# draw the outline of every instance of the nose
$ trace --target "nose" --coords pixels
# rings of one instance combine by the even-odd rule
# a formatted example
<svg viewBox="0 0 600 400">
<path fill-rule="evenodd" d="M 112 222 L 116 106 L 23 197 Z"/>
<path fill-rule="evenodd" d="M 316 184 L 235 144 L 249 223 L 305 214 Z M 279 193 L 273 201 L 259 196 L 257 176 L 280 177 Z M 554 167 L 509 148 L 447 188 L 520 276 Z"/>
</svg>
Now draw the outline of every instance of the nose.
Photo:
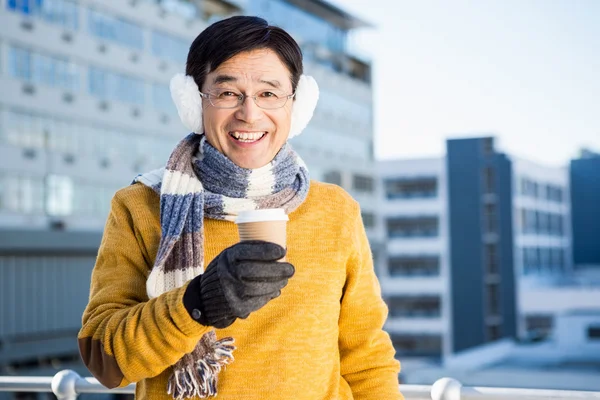
<svg viewBox="0 0 600 400">
<path fill-rule="evenodd" d="M 246 97 L 243 103 L 238 108 L 235 115 L 237 119 L 244 121 L 248 123 L 252 123 L 260 120 L 264 116 L 264 112 L 261 108 L 257 106 L 253 98 L 249 97 Z"/>
</svg>

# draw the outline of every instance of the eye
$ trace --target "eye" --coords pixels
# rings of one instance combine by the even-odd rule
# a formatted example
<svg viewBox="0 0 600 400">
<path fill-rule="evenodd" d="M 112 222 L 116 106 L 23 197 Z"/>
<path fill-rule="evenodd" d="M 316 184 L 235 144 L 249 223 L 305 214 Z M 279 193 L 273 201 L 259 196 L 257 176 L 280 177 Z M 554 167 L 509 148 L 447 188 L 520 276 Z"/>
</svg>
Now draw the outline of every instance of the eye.
<svg viewBox="0 0 600 400">
<path fill-rule="evenodd" d="M 237 93 L 232 91 L 226 90 L 219 92 L 217 94 L 218 99 L 219 98 L 224 98 L 237 97 L 241 96 Z"/>
<path fill-rule="evenodd" d="M 280 97 L 276 94 L 272 92 L 266 91 L 267 92 L 263 92 L 258 96 L 265 98 L 276 98 Z"/>
</svg>

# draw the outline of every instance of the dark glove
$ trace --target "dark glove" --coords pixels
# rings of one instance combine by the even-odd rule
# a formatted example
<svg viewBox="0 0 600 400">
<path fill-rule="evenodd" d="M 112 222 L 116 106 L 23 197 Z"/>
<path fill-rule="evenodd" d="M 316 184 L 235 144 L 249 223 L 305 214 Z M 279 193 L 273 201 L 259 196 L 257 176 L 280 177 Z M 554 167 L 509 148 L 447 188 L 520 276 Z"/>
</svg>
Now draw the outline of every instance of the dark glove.
<svg viewBox="0 0 600 400">
<path fill-rule="evenodd" d="M 286 250 L 277 244 L 263 241 L 243 241 L 223 250 L 208 266 L 205 273 L 193 279 L 188 286 L 183 298 L 184 305 L 192 317 L 203 325 L 215 327 L 221 329 L 230 325 L 238 318 L 247 318 L 250 313 L 259 309 L 272 299 L 279 296 L 282 288 L 286 286 L 289 278 L 293 276 L 295 270 L 292 264 L 277 261 L 285 256 Z"/>
</svg>

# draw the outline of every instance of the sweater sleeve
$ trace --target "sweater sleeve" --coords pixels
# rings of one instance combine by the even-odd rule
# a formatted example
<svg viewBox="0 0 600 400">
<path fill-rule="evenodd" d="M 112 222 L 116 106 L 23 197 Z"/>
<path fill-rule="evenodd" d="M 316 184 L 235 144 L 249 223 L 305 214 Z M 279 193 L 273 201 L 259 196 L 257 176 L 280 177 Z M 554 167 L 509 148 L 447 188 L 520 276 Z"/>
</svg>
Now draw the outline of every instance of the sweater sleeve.
<svg viewBox="0 0 600 400">
<path fill-rule="evenodd" d="M 388 310 L 382 298 L 379 283 L 374 271 L 371 252 L 358 205 L 356 205 L 356 212 L 352 214 L 354 221 L 354 247 L 348 261 L 346 282 L 342 299 L 339 323 L 339 343 L 341 362 L 341 373 L 350 386 L 355 400 L 394 400 L 403 399 L 399 389 L 399 379 L 400 363 L 394 358 L 395 352 L 389 336 L 383 329 Z"/>
<path fill-rule="evenodd" d="M 140 244 L 144 239 L 134 224 L 134 218 L 128 205 L 132 198 L 118 192 L 112 200 L 110 213 L 105 228 L 95 266 L 92 273 L 89 301 L 82 318 L 82 327 L 78 335 L 80 353 L 86 366 L 99 381 L 108 388 L 121 387 L 159 374 L 193 349 L 202 335 L 210 329 L 201 325 L 191 318 L 182 301 L 187 284 L 148 301 L 146 291 L 146 279 L 150 270 L 149 261 Z"/>
</svg>

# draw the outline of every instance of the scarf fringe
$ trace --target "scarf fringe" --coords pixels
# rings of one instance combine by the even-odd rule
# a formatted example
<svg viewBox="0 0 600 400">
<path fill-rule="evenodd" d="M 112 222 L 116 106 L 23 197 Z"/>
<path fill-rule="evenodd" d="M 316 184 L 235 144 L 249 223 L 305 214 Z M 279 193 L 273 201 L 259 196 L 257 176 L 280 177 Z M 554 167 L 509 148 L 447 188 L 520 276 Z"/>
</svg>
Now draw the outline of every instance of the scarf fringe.
<svg viewBox="0 0 600 400">
<path fill-rule="evenodd" d="M 184 357 L 174 366 L 173 371 L 167 383 L 167 393 L 177 400 L 181 400 L 194 397 L 205 398 L 217 395 L 217 391 L 218 373 L 234 360 L 233 353 L 235 346 L 233 346 L 234 338 L 227 337 L 211 343 L 211 348 L 201 358 L 192 356 L 196 350 L 188 355 L 192 357 Z"/>
</svg>

